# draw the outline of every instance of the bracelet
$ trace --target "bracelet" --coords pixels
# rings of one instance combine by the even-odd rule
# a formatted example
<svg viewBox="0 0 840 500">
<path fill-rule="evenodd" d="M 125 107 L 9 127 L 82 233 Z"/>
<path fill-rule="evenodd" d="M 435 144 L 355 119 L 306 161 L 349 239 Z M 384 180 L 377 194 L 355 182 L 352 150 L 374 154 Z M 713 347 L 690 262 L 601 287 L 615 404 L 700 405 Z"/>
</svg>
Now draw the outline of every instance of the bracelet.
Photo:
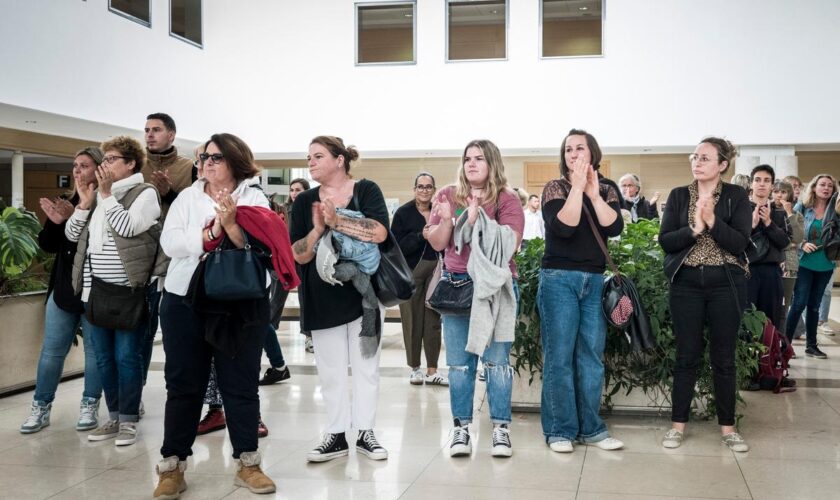
<svg viewBox="0 0 840 500">
<path fill-rule="evenodd" d="M 213 232 L 212 229 L 212 225 L 210 228 L 209 226 L 207 230 L 208 232 L 209 240 L 212 241 L 216 239 L 216 237 Z"/>
</svg>

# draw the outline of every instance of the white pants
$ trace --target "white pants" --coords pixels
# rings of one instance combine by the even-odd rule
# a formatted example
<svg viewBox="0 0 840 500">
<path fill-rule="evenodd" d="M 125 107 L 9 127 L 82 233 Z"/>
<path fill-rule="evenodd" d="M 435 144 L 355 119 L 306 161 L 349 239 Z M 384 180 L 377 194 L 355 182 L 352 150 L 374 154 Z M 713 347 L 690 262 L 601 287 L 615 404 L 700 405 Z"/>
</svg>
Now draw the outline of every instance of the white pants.
<svg viewBox="0 0 840 500">
<path fill-rule="evenodd" d="M 361 317 L 352 322 L 328 329 L 312 330 L 312 337 L 315 359 L 327 413 L 327 433 L 345 433 L 351 426 L 358 430 L 374 429 L 379 387 L 379 363 L 381 348 L 370 359 L 364 359 L 361 355 L 359 339 L 361 328 Z M 348 363 L 352 370 L 352 388 L 353 400 L 351 405 L 348 369 Z M 384 318 L 385 310 L 380 303 L 380 324 Z"/>
</svg>

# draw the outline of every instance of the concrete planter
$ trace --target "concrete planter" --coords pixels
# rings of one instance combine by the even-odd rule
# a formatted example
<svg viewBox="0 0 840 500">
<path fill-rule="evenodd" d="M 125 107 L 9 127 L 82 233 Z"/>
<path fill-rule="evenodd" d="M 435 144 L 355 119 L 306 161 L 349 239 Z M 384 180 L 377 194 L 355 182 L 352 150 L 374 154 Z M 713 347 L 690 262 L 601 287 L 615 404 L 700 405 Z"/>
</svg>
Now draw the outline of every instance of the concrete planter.
<svg viewBox="0 0 840 500">
<path fill-rule="evenodd" d="M 613 407 L 611 413 L 616 414 L 630 414 L 649 415 L 670 414 L 670 403 L 663 393 L 657 390 L 651 391 L 647 395 L 639 389 L 634 389 L 629 395 L 625 395 L 626 391 L 620 391 L 612 397 Z M 514 376 L 512 396 L 512 406 L 514 411 L 529 412 L 540 412 L 542 384 L 541 374 L 536 374 L 532 383 L 528 384 L 529 375 L 524 372 Z M 603 407 L 601 412 L 607 412 Z"/>
<path fill-rule="evenodd" d="M 44 325 L 46 292 L 36 292 L 0 298 L 0 335 L 0 395 L 24 388 L 34 386 L 37 366 L 44 335 Z M 63 376 L 75 375 L 84 372 L 84 351 L 80 345 L 72 347 L 65 361 Z"/>
</svg>

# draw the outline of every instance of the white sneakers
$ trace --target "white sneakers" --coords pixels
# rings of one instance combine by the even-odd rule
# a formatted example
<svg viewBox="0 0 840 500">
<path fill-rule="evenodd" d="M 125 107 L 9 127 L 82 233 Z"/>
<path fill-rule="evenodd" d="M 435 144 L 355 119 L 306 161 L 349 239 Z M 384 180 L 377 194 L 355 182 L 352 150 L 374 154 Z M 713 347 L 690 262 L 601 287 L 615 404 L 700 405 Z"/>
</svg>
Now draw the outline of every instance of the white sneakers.
<svg viewBox="0 0 840 500">
<path fill-rule="evenodd" d="M 421 369 L 419 367 L 411 370 L 409 377 L 409 381 L 411 385 L 423 385 L 424 381 L 424 375 Z"/>
<path fill-rule="evenodd" d="M 412 385 L 432 385 L 449 386 L 449 381 L 447 377 L 438 372 L 428 375 L 424 375 L 420 367 L 412 368 L 409 374 L 409 383 Z"/>
<path fill-rule="evenodd" d="M 608 437 L 596 442 L 580 442 L 587 446 L 594 446 L 604 450 L 611 451 L 623 448 L 624 444 L 622 441 L 612 437 Z M 561 440 L 549 443 L 549 448 L 553 451 L 559 453 L 570 453 L 574 451 L 574 445 L 572 441 L 568 440 Z"/>
</svg>

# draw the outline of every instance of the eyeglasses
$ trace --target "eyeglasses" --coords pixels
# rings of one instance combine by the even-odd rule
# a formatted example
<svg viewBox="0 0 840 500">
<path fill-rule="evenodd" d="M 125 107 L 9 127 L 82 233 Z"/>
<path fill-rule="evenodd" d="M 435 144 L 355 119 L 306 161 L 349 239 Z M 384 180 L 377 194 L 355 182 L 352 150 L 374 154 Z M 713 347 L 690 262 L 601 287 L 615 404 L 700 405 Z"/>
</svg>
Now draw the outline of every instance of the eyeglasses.
<svg viewBox="0 0 840 500">
<path fill-rule="evenodd" d="M 431 191 L 435 190 L 435 186 L 433 185 L 417 185 L 416 184 L 415 189 L 425 191 Z"/>
<path fill-rule="evenodd" d="M 710 162 L 717 161 L 717 158 L 711 158 L 706 155 L 691 154 L 687 157 L 691 163 L 697 162 L 700 163 L 706 163 Z"/>
<path fill-rule="evenodd" d="M 107 156 L 103 157 L 102 162 L 102 164 L 107 165 L 108 165 L 114 162 L 118 159 L 127 159 L 126 157 L 122 156 L 110 155 L 112 156 Z"/>
<path fill-rule="evenodd" d="M 208 159 L 210 164 L 217 164 L 221 162 L 224 158 L 223 154 L 220 153 L 212 154 L 203 153 L 198 156 L 202 162 L 208 162 Z"/>
</svg>

